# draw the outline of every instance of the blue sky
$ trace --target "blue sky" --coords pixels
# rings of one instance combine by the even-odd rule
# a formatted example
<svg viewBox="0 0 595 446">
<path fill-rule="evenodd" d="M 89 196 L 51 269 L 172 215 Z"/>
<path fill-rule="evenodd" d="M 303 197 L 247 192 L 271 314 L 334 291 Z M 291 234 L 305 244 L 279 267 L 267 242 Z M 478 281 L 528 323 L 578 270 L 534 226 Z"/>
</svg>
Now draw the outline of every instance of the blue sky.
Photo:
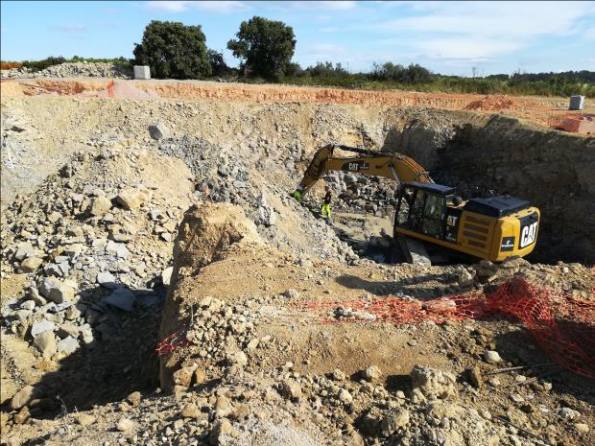
<svg viewBox="0 0 595 446">
<path fill-rule="evenodd" d="M 180 21 L 187 25 L 202 25 L 209 47 L 223 52 L 228 63 L 235 66 L 237 62 L 225 48 L 228 40 L 234 37 L 242 21 L 258 15 L 275 20 L 281 20 L 293 27 L 297 40 L 295 60 L 305 67 L 320 61 L 342 62 L 351 71 L 368 70 L 373 62 L 418 63 L 440 73 L 470 75 L 474 66 L 479 74 L 511 73 L 519 69 L 526 72 L 581 70 L 595 70 L 595 2 L 392 2 L 360 1 L 278 2 L 222 1 L 45 2 L 1 1 L 1 60 L 39 59 L 52 55 L 95 57 L 132 57 L 133 44 L 141 41 L 144 28 L 151 20 Z"/>
</svg>

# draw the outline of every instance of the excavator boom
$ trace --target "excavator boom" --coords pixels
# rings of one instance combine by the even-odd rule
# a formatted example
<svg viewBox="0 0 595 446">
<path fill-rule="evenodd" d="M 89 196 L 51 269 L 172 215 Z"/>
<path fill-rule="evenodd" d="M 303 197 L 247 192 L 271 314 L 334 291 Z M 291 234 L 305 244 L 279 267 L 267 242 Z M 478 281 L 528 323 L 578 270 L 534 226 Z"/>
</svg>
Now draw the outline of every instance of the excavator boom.
<svg viewBox="0 0 595 446">
<path fill-rule="evenodd" d="M 368 150 L 340 145 L 329 144 L 318 150 L 306 171 L 303 178 L 294 194 L 296 198 L 301 199 L 316 183 L 322 177 L 329 171 L 343 171 L 389 178 L 399 183 L 416 181 L 426 183 L 433 183 L 427 172 L 411 158 L 400 154 L 384 154 Z M 346 157 L 341 157 L 333 155 L 336 149 L 352 153 L 356 156 Z"/>
</svg>

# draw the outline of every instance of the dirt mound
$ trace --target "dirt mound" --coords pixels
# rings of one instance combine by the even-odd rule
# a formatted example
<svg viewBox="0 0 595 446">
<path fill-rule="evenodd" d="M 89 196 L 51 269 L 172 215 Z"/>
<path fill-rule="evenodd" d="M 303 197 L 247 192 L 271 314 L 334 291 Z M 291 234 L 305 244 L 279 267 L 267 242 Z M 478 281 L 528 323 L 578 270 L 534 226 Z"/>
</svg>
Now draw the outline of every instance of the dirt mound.
<svg viewBox="0 0 595 446">
<path fill-rule="evenodd" d="M 488 95 L 483 98 L 479 100 L 474 101 L 468 104 L 464 109 L 466 110 L 489 111 L 499 111 L 508 110 L 516 108 L 521 104 L 513 98 L 507 96 L 501 95 Z"/>
</svg>

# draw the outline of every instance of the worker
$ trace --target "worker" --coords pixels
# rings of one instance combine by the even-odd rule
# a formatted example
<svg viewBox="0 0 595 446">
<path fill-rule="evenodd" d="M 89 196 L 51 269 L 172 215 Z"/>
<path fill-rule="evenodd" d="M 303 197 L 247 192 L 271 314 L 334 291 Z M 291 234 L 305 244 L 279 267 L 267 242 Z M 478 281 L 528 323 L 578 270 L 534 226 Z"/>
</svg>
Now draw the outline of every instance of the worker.
<svg viewBox="0 0 595 446">
<path fill-rule="evenodd" d="M 332 193 L 330 187 L 326 186 L 326 193 L 324 197 L 323 204 L 321 210 L 321 214 L 324 218 L 324 214 L 326 213 L 326 217 L 329 221 L 331 218 L 330 204 L 332 199 Z"/>
</svg>

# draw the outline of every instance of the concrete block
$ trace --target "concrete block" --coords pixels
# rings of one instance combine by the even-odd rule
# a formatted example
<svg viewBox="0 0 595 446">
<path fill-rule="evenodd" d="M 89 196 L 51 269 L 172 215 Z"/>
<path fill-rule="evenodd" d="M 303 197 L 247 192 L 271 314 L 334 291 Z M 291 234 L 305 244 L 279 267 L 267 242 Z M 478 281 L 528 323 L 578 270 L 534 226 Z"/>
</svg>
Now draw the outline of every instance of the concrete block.
<svg viewBox="0 0 595 446">
<path fill-rule="evenodd" d="M 143 80 L 147 80 L 151 78 L 150 75 L 150 67 L 148 66 L 134 66 L 134 79 Z"/>
</svg>

